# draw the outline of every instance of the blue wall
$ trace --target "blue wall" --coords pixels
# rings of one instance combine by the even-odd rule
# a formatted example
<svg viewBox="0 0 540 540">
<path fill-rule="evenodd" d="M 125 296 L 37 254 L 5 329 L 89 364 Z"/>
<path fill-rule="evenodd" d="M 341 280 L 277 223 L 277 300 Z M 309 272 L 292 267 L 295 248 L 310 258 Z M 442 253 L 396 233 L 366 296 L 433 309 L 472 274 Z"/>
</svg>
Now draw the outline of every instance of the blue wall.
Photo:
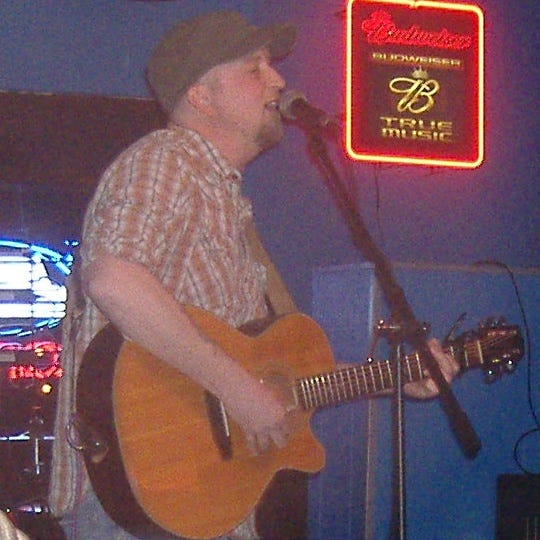
<svg viewBox="0 0 540 540">
<path fill-rule="evenodd" d="M 486 160 L 480 168 L 470 171 L 356 164 L 342 165 L 342 150 L 338 147 L 330 149 L 341 171 L 346 174 L 358 206 L 379 245 L 393 261 L 467 265 L 481 259 L 495 259 L 513 267 L 540 268 L 538 122 L 537 110 L 540 69 L 536 56 L 540 19 L 536 0 L 480 0 L 486 17 Z M 236 8 L 260 22 L 290 19 L 297 24 L 301 32 L 295 52 L 279 66 L 291 87 L 303 90 L 312 102 L 332 113 L 341 114 L 343 100 L 344 0 L 194 1 L 149 2 L 130 0 L 12 0 L 0 2 L 0 89 L 63 93 L 83 93 L 128 96 L 148 96 L 142 72 L 150 49 L 163 31 L 179 18 L 213 8 Z M 351 243 L 345 223 L 335 207 L 321 175 L 307 155 L 304 135 L 292 126 L 287 131 L 284 144 L 260 158 L 246 173 L 246 190 L 253 199 L 263 238 L 304 311 L 312 310 L 312 269 L 362 261 Z"/>
<path fill-rule="evenodd" d="M 540 267 L 538 204 L 540 199 L 537 179 L 539 171 L 536 108 L 540 78 L 535 50 L 539 13 L 535 0 L 517 0 L 510 6 L 502 0 L 482 0 L 486 21 L 486 161 L 479 169 L 471 171 L 353 164 L 347 171 L 361 211 L 377 241 L 392 260 L 467 264 L 479 259 L 494 258 L 512 266 Z M 148 95 L 142 72 L 152 45 L 169 25 L 181 17 L 215 7 L 238 9 L 260 22 L 291 19 L 300 27 L 300 37 L 295 52 L 280 65 L 290 87 L 302 89 L 311 100 L 332 113 L 341 113 L 343 97 L 343 1 L 229 1 L 207 0 L 203 2 L 172 1 L 150 2 L 130 0 L 12 0 L 0 3 L 0 89 L 144 96 Z M 287 133 L 285 143 L 255 162 L 247 174 L 246 189 L 253 198 L 264 238 L 304 310 L 310 308 L 311 268 L 360 260 L 349 240 L 347 229 L 329 196 L 320 173 L 306 155 L 304 135 L 292 126 Z M 335 148 L 336 162 L 344 152 Z"/>
</svg>

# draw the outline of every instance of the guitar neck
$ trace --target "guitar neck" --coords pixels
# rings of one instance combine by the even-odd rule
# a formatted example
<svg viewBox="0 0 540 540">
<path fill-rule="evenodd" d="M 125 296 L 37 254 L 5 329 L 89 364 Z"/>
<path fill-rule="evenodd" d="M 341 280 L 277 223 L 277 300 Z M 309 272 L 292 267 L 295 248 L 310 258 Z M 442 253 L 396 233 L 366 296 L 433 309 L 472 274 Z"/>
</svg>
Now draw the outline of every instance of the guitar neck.
<svg viewBox="0 0 540 540">
<path fill-rule="evenodd" d="M 301 407 L 306 410 L 349 402 L 364 396 L 372 395 L 391 389 L 395 386 L 394 367 L 390 361 L 370 362 L 365 364 L 350 367 L 295 380 L 295 386 L 296 396 Z M 453 346 L 444 350 L 460 364 L 462 372 L 483 363 L 482 350 L 482 344 L 480 340 L 472 340 L 459 347 Z M 404 357 L 401 363 L 403 380 L 405 383 L 418 381 L 425 378 L 423 365 L 419 354 L 415 352 Z"/>
</svg>

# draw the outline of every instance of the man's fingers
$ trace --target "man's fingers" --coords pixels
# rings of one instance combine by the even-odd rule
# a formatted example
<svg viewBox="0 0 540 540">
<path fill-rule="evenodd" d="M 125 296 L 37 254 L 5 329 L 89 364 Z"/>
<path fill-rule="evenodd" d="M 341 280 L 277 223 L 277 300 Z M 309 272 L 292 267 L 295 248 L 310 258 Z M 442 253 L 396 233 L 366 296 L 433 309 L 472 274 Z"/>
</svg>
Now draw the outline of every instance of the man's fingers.
<svg viewBox="0 0 540 540">
<path fill-rule="evenodd" d="M 288 431 L 282 428 L 280 428 L 273 431 L 271 435 L 272 439 L 274 443 L 278 448 L 284 448 L 287 444 L 289 439 L 289 435 Z"/>
<path fill-rule="evenodd" d="M 459 365 L 452 357 L 445 353 L 439 341 L 435 339 L 432 339 L 427 342 L 431 352 L 435 358 L 443 375 L 447 382 L 451 382 L 455 376 L 459 371 Z"/>
<path fill-rule="evenodd" d="M 272 440 L 269 435 L 261 433 L 257 434 L 250 434 L 246 435 L 248 446 L 252 454 L 256 456 L 261 454 L 265 452 L 269 449 Z"/>
<path fill-rule="evenodd" d="M 273 442 L 278 448 L 284 448 L 287 444 L 293 431 L 292 427 L 288 422 L 284 422 L 272 428 L 256 434 L 251 433 L 247 433 L 246 436 L 247 443 L 250 450 L 254 455 L 258 455 L 269 450 Z"/>
</svg>

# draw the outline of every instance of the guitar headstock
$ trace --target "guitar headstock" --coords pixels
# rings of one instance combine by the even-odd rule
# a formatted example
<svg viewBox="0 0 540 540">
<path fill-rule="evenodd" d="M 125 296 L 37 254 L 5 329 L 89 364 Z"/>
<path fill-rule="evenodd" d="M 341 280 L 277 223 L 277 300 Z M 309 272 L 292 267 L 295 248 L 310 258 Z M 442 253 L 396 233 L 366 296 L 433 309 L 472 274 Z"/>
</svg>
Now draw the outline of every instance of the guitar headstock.
<svg viewBox="0 0 540 540">
<path fill-rule="evenodd" d="M 520 329 L 517 325 L 509 325 L 502 319 L 490 318 L 480 324 L 478 330 L 467 332 L 447 343 L 451 349 L 462 348 L 462 358 L 458 358 L 465 368 L 481 367 L 485 375 L 486 381 L 490 383 L 496 380 L 505 373 L 509 373 L 514 371 L 519 360 L 523 357 L 524 351 L 523 339 Z"/>
</svg>

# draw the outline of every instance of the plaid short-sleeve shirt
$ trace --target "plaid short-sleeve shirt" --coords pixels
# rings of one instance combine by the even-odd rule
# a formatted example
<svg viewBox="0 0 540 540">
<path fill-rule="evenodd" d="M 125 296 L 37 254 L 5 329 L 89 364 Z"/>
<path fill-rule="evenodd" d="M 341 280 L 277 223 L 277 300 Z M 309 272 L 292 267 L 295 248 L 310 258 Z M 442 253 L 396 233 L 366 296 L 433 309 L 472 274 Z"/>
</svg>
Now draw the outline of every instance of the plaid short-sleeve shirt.
<svg viewBox="0 0 540 540">
<path fill-rule="evenodd" d="M 245 233 L 246 224 L 252 219 L 251 204 L 241 193 L 241 175 L 229 166 L 216 149 L 195 132 L 175 127 L 153 132 L 139 140 L 121 154 L 105 171 L 85 215 L 80 254 L 82 266 L 94 260 L 104 251 L 127 260 L 141 264 L 151 271 L 180 303 L 202 307 L 220 317 L 234 327 L 266 315 L 265 291 L 266 283 L 266 269 L 253 258 Z M 66 439 L 66 427 L 74 408 L 75 382 L 82 355 L 93 337 L 108 322 L 88 297 L 75 302 L 70 292 L 67 315 L 63 325 L 63 365 L 65 373 L 58 398 L 49 505 L 57 515 L 62 515 L 71 509 L 80 493 L 84 492 L 88 484 L 82 464 L 82 456 L 70 447 Z"/>
</svg>

